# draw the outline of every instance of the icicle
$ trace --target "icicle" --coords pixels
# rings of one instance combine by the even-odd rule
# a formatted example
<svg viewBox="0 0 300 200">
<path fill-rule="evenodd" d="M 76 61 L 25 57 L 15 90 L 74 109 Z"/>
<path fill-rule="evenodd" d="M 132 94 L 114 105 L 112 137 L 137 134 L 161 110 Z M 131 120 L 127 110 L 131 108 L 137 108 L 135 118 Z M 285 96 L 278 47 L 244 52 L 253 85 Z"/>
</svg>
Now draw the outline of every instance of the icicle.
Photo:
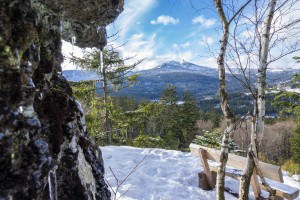
<svg viewBox="0 0 300 200">
<path fill-rule="evenodd" d="M 44 94 L 45 93 L 41 92 L 40 93 L 39 99 L 42 100 L 44 99 Z"/>
<path fill-rule="evenodd" d="M 16 53 L 16 62 L 17 66 L 15 67 L 19 68 L 21 64 L 20 56 L 19 51 L 17 48 Z"/>
<path fill-rule="evenodd" d="M 56 171 L 58 167 L 56 166 L 54 166 L 48 173 L 48 179 L 49 195 L 49 199 L 52 200 L 57 200 L 57 184 Z"/>
<path fill-rule="evenodd" d="M 106 28 L 103 26 L 98 26 L 97 28 L 97 32 L 99 35 L 99 41 L 100 57 L 100 74 L 104 73 L 103 72 L 103 50 L 107 43 L 107 37 Z"/>
<path fill-rule="evenodd" d="M 62 33 L 63 28 L 62 15 L 60 18 L 60 22 L 59 27 L 60 33 Z"/>
<path fill-rule="evenodd" d="M 76 42 L 76 37 L 74 36 L 72 36 L 72 51 L 74 51 L 74 46 Z"/>
<path fill-rule="evenodd" d="M 74 46 L 76 42 L 76 37 L 74 36 L 72 36 L 72 53 L 74 56 Z M 78 70 L 78 66 L 76 64 L 76 70 Z"/>
<path fill-rule="evenodd" d="M 18 111 L 19 113 L 23 113 L 23 106 L 19 106 Z"/>
<path fill-rule="evenodd" d="M 100 48 L 100 74 L 103 73 L 103 52 Z"/>
</svg>

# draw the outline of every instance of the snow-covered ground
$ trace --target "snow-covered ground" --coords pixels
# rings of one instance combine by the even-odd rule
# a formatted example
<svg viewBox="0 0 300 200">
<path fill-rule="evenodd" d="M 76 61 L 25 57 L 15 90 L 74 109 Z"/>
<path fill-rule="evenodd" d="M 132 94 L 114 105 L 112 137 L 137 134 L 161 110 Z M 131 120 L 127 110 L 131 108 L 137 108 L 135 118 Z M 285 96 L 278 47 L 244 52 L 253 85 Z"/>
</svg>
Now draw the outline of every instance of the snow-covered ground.
<svg viewBox="0 0 300 200">
<path fill-rule="evenodd" d="M 106 173 L 105 175 L 107 180 L 115 191 L 117 187 L 116 178 L 118 179 L 119 184 L 126 178 L 123 184 L 118 188 L 117 197 L 123 196 L 119 199 L 128 200 L 178 200 L 201 199 L 215 199 L 216 193 L 215 189 L 211 191 L 206 191 L 199 188 L 198 183 L 197 173 L 203 170 L 199 163 L 200 163 L 199 158 L 194 156 L 189 153 L 185 153 L 178 151 L 158 149 L 147 149 L 122 146 L 107 146 L 105 147 L 100 147 L 102 151 Z M 226 187 L 237 193 L 238 191 L 239 185 L 238 181 L 230 178 L 226 178 Z M 300 189 L 300 182 L 293 181 L 291 178 L 285 175 L 283 181 L 287 184 Z M 235 200 L 237 198 L 227 193 L 225 198 L 228 200 Z M 254 199 L 252 191 L 249 198 Z M 139 166 L 133 171 L 132 171 L 137 164 Z"/>
</svg>

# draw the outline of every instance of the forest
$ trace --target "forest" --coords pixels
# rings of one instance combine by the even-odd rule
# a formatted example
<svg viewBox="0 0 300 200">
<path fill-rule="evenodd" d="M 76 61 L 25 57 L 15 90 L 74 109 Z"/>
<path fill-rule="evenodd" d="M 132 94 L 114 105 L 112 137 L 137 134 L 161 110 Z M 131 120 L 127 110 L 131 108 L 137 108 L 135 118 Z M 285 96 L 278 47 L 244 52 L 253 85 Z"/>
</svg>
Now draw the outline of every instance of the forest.
<svg viewBox="0 0 300 200">
<path fill-rule="evenodd" d="M 226 123 L 219 108 L 211 109 L 210 104 L 214 105 L 220 101 L 217 98 L 199 102 L 190 92 L 186 91 L 181 98 L 176 91 L 176 86 L 172 85 L 168 85 L 163 91 L 159 101 L 142 100 L 138 101 L 131 97 L 125 96 L 109 96 L 108 100 L 106 105 L 102 95 L 98 94 L 99 86 L 98 81 L 81 81 L 71 83 L 75 97 L 79 100 L 85 112 L 88 131 L 95 140 L 97 144 L 103 146 L 111 144 L 116 145 L 126 145 L 145 148 L 161 148 L 185 151 L 189 151 L 188 147 L 191 142 L 206 146 L 219 148 L 223 131 Z M 298 155 L 299 151 L 298 147 L 299 141 L 298 129 L 299 117 L 297 113 L 299 95 L 296 93 L 281 91 L 283 92 L 267 95 L 267 113 L 273 114 L 275 117 L 267 118 L 266 122 L 264 142 L 269 145 L 264 146 L 260 151 L 260 159 L 267 162 L 279 165 L 283 165 L 283 169 L 295 174 L 300 172 Z M 246 152 L 250 141 L 250 124 L 244 123 L 237 128 L 231 144 L 231 151 L 241 152 L 242 151 Z M 241 106 L 247 104 L 251 99 L 247 95 L 239 93 L 231 93 L 229 96 L 231 105 L 240 105 L 239 109 L 233 111 L 237 114 L 237 118 L 240 118 L 248 112 L 251 105 L 245 106 Z M 105 114 L 106 108 L 109 112 L 109 124 L 110 130 L 106 129 Z M 296 85 L 298 82 L 298 75 L 291 81 Z M 111 134 L 112 142 L 108 142 L 108 134 Z"/>
</svg>

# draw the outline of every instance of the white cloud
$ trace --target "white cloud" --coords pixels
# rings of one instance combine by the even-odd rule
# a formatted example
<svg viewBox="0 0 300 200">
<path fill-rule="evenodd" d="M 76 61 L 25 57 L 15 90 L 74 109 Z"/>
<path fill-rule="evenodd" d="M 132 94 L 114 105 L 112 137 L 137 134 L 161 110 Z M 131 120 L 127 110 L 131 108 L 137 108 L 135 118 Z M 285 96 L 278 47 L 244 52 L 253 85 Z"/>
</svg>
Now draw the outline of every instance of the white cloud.
<svg viewBox="0 0 300 200">
<path fill-rule="evenodd" d="M 159 16 L 156 20 L 151 20 L 150 24 L 151 23 L 153 25 L 157 24 L 170 25 L 175 25 L 180 23 L 180 20 L 178 19 L 176 19 L 170 16 L 163 15 Z"/>
<path fill-rule="evenodd" d="M 152 68 L 158 65 L 158 62 L 154 59 L 155 57 L 155 53 L 157 49 L 156 38 L 156 33 L 153 34 L 149 36 L 142 33 L 138 33 L 140 34 L 133 34 L 129 39 L 125 46 L 123 46 L 119 49 L 122 54 L 123 57 L 133 57 L 125 63 L 127 64 L 131 64 L 138 61 L 138 60 L 145 59 L 141 64 L 137 66 L 136 70 L 140 70 L 145 69 Z"/>
<path fill-rule="evenodd" d="M 182 44 L 181 43 L 181 47 L 186 48 L 190 46 L 190 42 L 186 42 Z"/>
<path fill-rule="evenodd" d="M 208 57 L 204 58 L 200 58 L 200 60 L 198 62 L 200 65 L 205 66 L 216 68 L 217 68 L 218 64 L 217 66 L 217 59 L 214 57 Z"/>
<path fill-rule="evenodd" d="M 184 50 L 192 44 L 190 42 L 186 42 L 181 44 L 174 43 L 172 46 L 173 48 L 166 51 L 162 53 L 158 53 L 161 48 L 164 44 L 157 42 L 159 41 L 155 33 L 149 36 L 142 33 L 138 34 L 135 34 L 130 37 L 127 44 L 120 49 L 123 57 L 131 57 L 136 56 L 126 64 L 129 64 L 143 58 L 146 58 L 146 60 L 142 62 L 139 66 L 137 66 L 136 70 L 143 70 L 153 68 L 163 63 L 171 60 L 180 61 L 185 60 L 193 62 L 193 61 L 198 59 L 197 51 L 189 50 Z"/>
<path fill-rule="evenodd" d="M 191 45 L 190 42 L 184 42 L 186 43 L 179 44 L 175 43 L 172 45 L 173 49 L 178 50 L 181 48 L 186 48 L 190 46 Z"/>
<path fill-rule="evenodd" d="M 191 51 L 187 51 L 178 53 L 169 52 L 165 54 L 156 56 L 155 58 L 160 64 L 164 62 L 167 62 L 171 60 L 179 61 L 183 60 L 187 60 L 187 61 L 192 59 L 194 56 L 193 52 Z"/>
<path fill-rule="evenodd" d="M 175 43 L 171 46 L 175 49 L 178 50 L 179 49 L 179 45 L 176 43 Z"/>
<path fill-rule="evenodd" d="M 139 24 L 142 17 L 143 16 L 145 16 L 145 12 L 146 13 L 154 7 L 157 1 L 158 0 L 142 0 L 144 1 L 138 0 L 129 0 L 131 1 L 126 1 L 125 5 L 124 10 L 120 15 L 115 22 L 108 27 L 108 32 L 113 34 L 121 29 L 120 34 L 119 32 L 120 37 L 126 36 L 129 30 L 137 24 Z M 112 29 L 116 29 L 117 26 L 117 31 Z"/>
<path fill-rule="evenodd" d="M 189 61 L 190 60 L 195 56 L 193 52 L 191 51 L 187 51 L 183 52 L 178 55 L 180 60 L 185 60 Z"/>
<path fill-rule="evenodd" d="M 212 37 L 204 35 L 202 35 L 200 43 L 202 45 L 212 45 L 214 43 L 214 39 Z"/>
<path fill-rule="evenodd" d="M 203 24 L 205 20 L 203 16 L 202 15 L 200 16 L 195 17 L 192 21 L 193 24 L 197 24 L 198 23 Z"/>
<path fill-rule="evenodd" d="M 216 24 L 216 19 L 207 19 L 202 15 L 200 16 L 195 17 L 192 21 L 193 24 L 201 24 L 203 27 L 208 28 Z"/>
</svg>

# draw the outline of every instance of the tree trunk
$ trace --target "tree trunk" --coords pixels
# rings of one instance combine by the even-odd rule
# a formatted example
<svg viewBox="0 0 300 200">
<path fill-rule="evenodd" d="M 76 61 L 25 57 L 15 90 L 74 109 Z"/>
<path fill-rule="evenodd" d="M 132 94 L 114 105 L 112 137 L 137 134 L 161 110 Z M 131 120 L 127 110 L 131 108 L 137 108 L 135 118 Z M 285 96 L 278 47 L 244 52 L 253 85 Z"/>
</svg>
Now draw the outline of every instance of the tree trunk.
<svg viewBox="0 0 300 200">
<path fill-rule="evenodd" d="M 231 136 L 233 131 L 234 131 L 234 116 L 230 109 L 227 96 L 225 71 L 224 58 L 226 53 L 226 49 L 228 42 L 229 30 L 229 26 L 226 21 L 222 21 L 223 27 L 223 35 L 220 53 L 217 62 L 218 62 L 219 80 L 219 88 L 221 107 L 223 113 L 226 121 L 227 122 L 227 126 L 223 134 L 221 147 L 220 164 L 219 168 L 218 168 L 216 185 L 217 197 L 218 200 L 224 200 L 225 198 L 224 194 L 225 190 L 225 178 L 226 166 L 228 158 L 228 152 L 230 136 Z"/>
<path fill-rule="evenodd" d="M 214 0 L 215 5 L 222 24 L 223 33 L 219 55 L 217 61 L 218 65 L 219 79 L 219 91 L 221 108 L 225 119 L 227 124 L 227 126 L 223 134 L 221 149 L 221 153 L 219 163 L 220 161 L 220 165 L 218 169 L 216 189 L 217 193 L 217 200 L 225 200 L 224 190 L 225 192 L 225 179 L 226 165 L 228 158 L 228 150 L 229 142 L 230 138 L 235 130 L 235 117 L 230 108 L 227 95 L 226 86 L 225 62 L 225 58 L 229 35 L 229 28 L 230 24 L 235 17 L 249 4 L 251 0 L 249 0 L 244 4 L 235 12 L 234 12 L 232 17 L 228 20 L 223 9 L 223 4 L 222 0 Z"/>
<path fill-rule="evenodd" d="M 240 183 L 239 199 L 242 200 L 248 200 L 249 192 L 249 187 L 251 180 L 251 176 L 252 176 L 255 165 L 255 163 L 253 157 L 253 153 L 250 146 L 247 155 L 247 164 L 245 169 L 242 175 Z"/>
<path fill-rule="evenodd" d="M 266 18 L 262 41 L 262 46 L 259 63 L 258 74 L 258 89 L 257 102 L 258 106 L 257 127 L 257 139 L 259 143 L 260 143 L 263 136 L 264 128 L 265 106 L 265 99 L 266 83 L 266 79 L 267 61 L 269 53 L 269 47 L 270 37 L 271 25 L 273 18 L 275 10 L 276 2 L 276 0 L 271 0 L 270 3 L 270 7 L 268 15 Z"/>
<path fill-rule="evenodd" d="M 218 65 L 219 79 L 219 88 L 221 108 L 227 123 L 227 126 L 223 134 L 221 149 L 221 153 L 219 163 L 220 161 L 220 165 L 218 168 L 216 184 L 217 198 L 219 200 L 224 200 L 225 198 L 224 191 L 225 193 L 225 178 L 226 166 L 228 158 L 228 151 L 229 137 L 234 129 L 234 116 L 230 109 L 227 96 L 226 85 L 225 67 L 224 60 L 225 62 L 226 49 L 228 44 L 229 30 L 229 25 L 222 7 L 222 2 L 219 0 L 215 0 L 214 2 L 220 18 L 222 23 L 223 32 L 223 36 L 221 42 L 220 52 L 217 61 Z"/>
<path fill-rule="evenodd" d="M 239 200 L 248 200 L 249 193 L 249 189 L 252 173 L 253 175 L 253 170 L 255 166 L 254 157 L 255 156 L 256 156 L 256 131 L 256 117 L 253 116 L 252 118 L 251 137 L 250 147 L 249 147 L 247 155 L 247 163 L 245 168 L 241 177 L 240 183 L 239 194 Z M 257 107 L 257 103 L 255 100 L 254 107 L 254 113 L 257 113 L 258 111 Z"/>
<path fill-rule="evenodd" d="M 103 73 L 103 86 L 104 100 L 104 104 L 105 120 L 105 131 L 107 134 L 107 140 L 109 144 L 112 144 L 112 139 L 111 126 L 109 112 L 108 105 L 109 107 L 108 96 L 108 87 L 106 73 L 105 69 L 103 67 L 102 71 L 103 69 L 102 75 Z"/>
<path fill-rule="evenodd" d="M 252 166 L 254 162 L 258 175 L 260 176 L 262 183 L 267 189 L 270 194 L 271 199 L 274 193 L 265 180 L 261 172 L 258 160 L 258 150 L 257 148 L 262 139 L 264 130 L 265 105 L 266 78 L 267 62 L 269 51 L 270 33 L 272 20 L 274 15 L 275 10 L 276 0 L 270 0 L 270 7 L 268 15 L 266 18 L 261 47 L 262 47 L 259 59 L 258 78 L 258 90 L 256 98 L 254 105 L 255 105 L 254 110 L 254 115 L 252 121 L 251 142 L 248 154 L 247 164 L 240 181 L 240 189 L 239 193 L 240 193 L 239 199 L 244 200 L 248 199 L 250 181 L 247 179 L 252 176 L 253 170 Z"/>
<path fill-rule="evenodd" d="M 228 158 L 228 150 L 229 138 L 230 132 L 234 131 L 233 130 L 233 126 L 227 126 L 227 127 L 223 134 L 221 148 L 220 161 L 219 159 L 220 164 L 219 168 L 218 166 L 216 185 L 217 197 L 218 200 L 224 200 L 225 198 L 224 194 L 225 190 L 225 178 L 226 166 Z"/>
</svg>

